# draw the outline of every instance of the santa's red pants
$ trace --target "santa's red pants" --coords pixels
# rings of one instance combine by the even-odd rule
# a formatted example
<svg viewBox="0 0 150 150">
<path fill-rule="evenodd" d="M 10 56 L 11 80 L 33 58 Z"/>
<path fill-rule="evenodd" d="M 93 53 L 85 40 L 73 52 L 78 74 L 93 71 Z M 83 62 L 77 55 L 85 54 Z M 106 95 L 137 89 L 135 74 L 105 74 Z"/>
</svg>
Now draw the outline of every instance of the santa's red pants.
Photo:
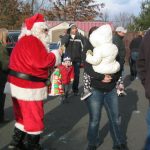
<svg viewBox="0 0 150 150">
<path fill-rule="evenodd" d="M 43 118 L 44 118 L 44 114 L 43 101 L 27 101 L 14 98 L 12 98 L 14 110 L 15 117 L 16 121 L 16 125 L 15 126 L 21 130 L 22 130 L 27 133 L 34 134 L 39 134 L 43 131 L 44 127 Z"/>
</svg>

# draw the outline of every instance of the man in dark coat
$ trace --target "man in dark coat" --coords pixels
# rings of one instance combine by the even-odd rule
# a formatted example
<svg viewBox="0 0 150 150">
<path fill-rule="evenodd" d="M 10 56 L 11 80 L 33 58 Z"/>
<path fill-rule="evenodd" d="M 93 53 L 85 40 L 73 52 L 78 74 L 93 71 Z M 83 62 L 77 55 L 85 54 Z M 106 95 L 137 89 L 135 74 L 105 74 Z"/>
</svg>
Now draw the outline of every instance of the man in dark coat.
<svg viewBox="0 0 150 150">
<path fill-rule="evenodd" d="M 129 49 L 130 47 L 130 54 L 129 63 L 130 67 L 131 81 L 137 78 L 137 61 L 139 54 L 139 50 L 142 39 L 143 33 L 141 32 L 139 32 L 137 36 L 134 38 L 133 39 L 130 44 Z"/>
<path fill-rule="evenodd" d="M 120 26 L 121 27 L 118 27 L 116 28 L 115 33 L 113 37 L 113 43 L 117 46 L 118 50 L 118 54 L 116 59 L 120 64 L 121 77 L 120 78 L 118 81 L 117 86 L 117 92 L 118 96 L 122 96 L 127 94 L 125 93 L 124 89 L 123 76 L 123 74 L 125 59 L 126 52 L 125 45 L 123 39 L 125 35 L 127 32 L 127 30 Z"/>
<path fill-rule="evenodd" d="M 72 64 L 74 67 L 74 72 L 75 74 L 73 83 L 72 88 L 72 89 L 74 93 L 74 95 L 78 95 L 78 90 L 79 92 L 78 88 L 79 82 L 80 66 L 82 61 L 82 54 L 83 48 L 85 41 L 85 39 L 83 35 L 78 32 L 78 29 L 76 25 L 72 23 L 69 26 L 69 27 L 66 34 L 61 38 L 61 44 L 64 45 L 65 45 L 65 55 L 69 56 L 70 58 L 71 56 Z"/>
<path fill-rule="evenodd" d="M 148 30 L 143 39 L 140 47 L 139 58 L 137 62 L 139 76 L 141 80 L 141 82 L 144 87 L 145 91 L 145 95 L 146 97 L 149 101 L 150 103 L 150 30 Z M 148 127 L 146 143 L 145 144 L 145 149 L 143 150 L 149 150 L 150 148 L 150 104 L 148 109 L 147 116 L 147 123 Z"/>
</svg>

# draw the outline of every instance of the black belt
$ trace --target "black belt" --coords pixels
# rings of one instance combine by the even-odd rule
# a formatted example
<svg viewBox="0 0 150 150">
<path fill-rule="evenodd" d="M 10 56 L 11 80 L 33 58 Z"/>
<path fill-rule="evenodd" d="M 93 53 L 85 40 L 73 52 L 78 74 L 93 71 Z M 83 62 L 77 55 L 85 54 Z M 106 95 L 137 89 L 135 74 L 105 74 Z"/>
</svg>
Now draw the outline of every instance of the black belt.
<svg viewBox="0 0 150 150">
<path fill-rule="evenodd" d="M 48 80 L 46 79 L 37 77 L 30 75 L 22 73 L 9 69 L 9 75 L 16 76 L 14 77 L 20 78 L 26 80 L 37 82 L 45 82 Z"/>
</svg>

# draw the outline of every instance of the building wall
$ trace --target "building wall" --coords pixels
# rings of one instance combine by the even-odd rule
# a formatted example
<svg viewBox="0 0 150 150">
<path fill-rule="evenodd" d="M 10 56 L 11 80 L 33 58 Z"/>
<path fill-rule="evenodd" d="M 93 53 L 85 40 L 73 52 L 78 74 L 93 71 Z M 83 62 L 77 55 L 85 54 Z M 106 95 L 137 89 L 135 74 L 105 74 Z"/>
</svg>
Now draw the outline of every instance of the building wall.
<svg viewBox="0 0 150 150">
<path fill-rule="evenodd" d="M 66 30 L 67 28 L 68 30 L 69 24 L 70 23 L 64 22 L 62 23 L 61 23 L 58 25 L 54 27 L 52 27 L 49 31 L 50 38 L 50 42 L 55 42 L 59 41 L 59 36 L 64 34 L 64 33 Z M 84 35 L 85 33 L 85 32 L 79 29 L 78 30 L 79 32 Z"/>
</svg>

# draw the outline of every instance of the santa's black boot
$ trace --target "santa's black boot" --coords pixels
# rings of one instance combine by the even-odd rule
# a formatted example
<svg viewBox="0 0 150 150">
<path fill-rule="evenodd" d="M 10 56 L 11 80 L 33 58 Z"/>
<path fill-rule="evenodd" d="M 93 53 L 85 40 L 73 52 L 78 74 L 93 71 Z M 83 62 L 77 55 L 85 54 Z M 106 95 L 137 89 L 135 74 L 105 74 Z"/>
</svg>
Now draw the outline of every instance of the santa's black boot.
<svg viewBox="0 0 150 150">
<path fill-rule="evenodd" d="M 40 135 L 27 134 L 27 150 L 43 150 L 39 143 L 40 139 Z"/>
<path fill-rule="evenodd" d="M 9 144 L 8 149 L 11 150 L 25 150 L 25 146 L 23 142 L 25 137 L 26 133 L 22 131 L 15 127 L 14 129 L 14 133 L 12 137 L 12 142 Z"/>
</svg>

